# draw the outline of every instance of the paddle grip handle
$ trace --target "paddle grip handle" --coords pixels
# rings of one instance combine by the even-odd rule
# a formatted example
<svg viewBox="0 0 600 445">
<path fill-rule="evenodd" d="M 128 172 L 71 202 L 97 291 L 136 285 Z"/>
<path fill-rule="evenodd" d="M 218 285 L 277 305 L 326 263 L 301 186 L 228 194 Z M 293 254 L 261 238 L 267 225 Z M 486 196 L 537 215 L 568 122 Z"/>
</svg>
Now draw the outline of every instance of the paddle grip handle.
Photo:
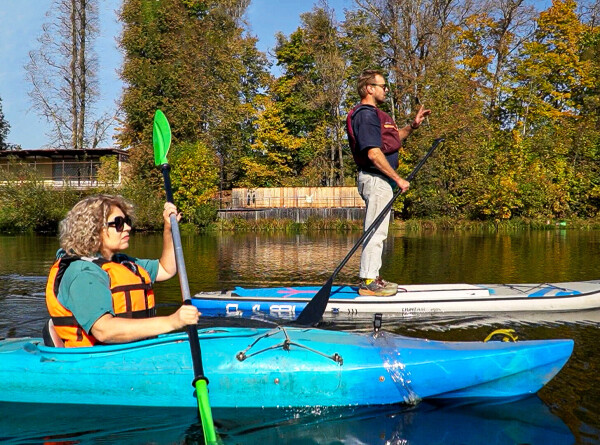
<svg viewBox="0 0 600 445">
<path fill-rule="evenodd" d="M 174 250 L 178 276 L 181 288 L 181 291 L 184 302 L 191 300 L 191 294 L 189 286 L 181 239 L 177 218 L 175 214 L 170 215 L 171 230 L 173 238 Z"/>
<path fill-rule="evenodd" d="M 199 342 L 198 331 L 196 326 L 189 325 L 187 328 L 187 332 L 189 340 L 190 346 L 190 351 L 193 357 L 201 357 L 201 352 Z M 202 360 L 197 360 L 193 359 L 194 378 L 191 385 L 195 386 L 198 380 L 204 380 L 208 384 L 208 380 L 204 374 Z M 183 303 L 186 304 L 192 304 L 190 303 Z"/>
</svg>

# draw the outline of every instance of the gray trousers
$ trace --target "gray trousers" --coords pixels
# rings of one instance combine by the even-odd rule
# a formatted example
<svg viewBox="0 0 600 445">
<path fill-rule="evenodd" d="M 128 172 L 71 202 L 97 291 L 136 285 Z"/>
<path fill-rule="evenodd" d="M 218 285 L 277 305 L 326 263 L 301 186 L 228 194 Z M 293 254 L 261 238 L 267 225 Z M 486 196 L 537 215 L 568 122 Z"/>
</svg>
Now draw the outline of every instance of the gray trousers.
<svg viewBox="0 0 600 445">
<path fill-rule="evenodd" d="M 364 223 L 365 230 L 369 227 L 393 197 L 393 187 L 391 181 L 385 179 L 381 176 L 373 174 L 367 172 L 359 171 L 358 180 L 358 190 L 366 205 L 366 213 Z M 373 234 L 364 241 L 360 264 L 360 279 L 374 279 L 378 276 L 382 263 L 383 243 L 387 237 L 389 226 L 389 219 L 390 211 L 387 216 L 373 233 Z"/>
</svg>

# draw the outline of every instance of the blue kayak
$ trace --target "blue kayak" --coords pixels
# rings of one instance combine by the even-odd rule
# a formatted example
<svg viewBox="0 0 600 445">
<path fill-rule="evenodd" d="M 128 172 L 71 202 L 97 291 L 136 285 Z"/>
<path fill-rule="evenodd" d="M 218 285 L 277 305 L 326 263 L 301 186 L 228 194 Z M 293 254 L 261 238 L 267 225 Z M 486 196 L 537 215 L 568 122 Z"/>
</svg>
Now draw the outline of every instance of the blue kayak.
<svg viewBox="0 0 600 445">
<path fill-rule="evenodd" d="M 481 399 L 518 397 L 535 393 L 559 372 L 572 353 L 573 340 L 555 340 L 508 342 L 445 342 L 405 337 L 381 331 L 371 334 L 279 327 L 274 329 L 234 328 L 199 329 L 199 337 L 205 373 L 209 381 L 210 404 L 215 408 L 333 407 L 387 405 L 403 403 L 413 404 L 423 399 Z M 196 407 L 192 385 L 193 373 L 189 344 L 185 334 L 176 333 L 134 343 L 83 348 L 57 348 L 44 346 L 41 339 L 25 338 L 0 340 L 0 402 L 55 403 L 176 407 Z"/>
</svg>

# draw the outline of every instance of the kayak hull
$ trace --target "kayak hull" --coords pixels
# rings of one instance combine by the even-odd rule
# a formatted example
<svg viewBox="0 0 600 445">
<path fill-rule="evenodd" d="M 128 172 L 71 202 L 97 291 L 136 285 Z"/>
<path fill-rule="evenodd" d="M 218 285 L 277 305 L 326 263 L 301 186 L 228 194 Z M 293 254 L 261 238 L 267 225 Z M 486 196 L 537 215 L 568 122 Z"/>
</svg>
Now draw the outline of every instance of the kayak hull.
<svg viewBox="0 0 600 445">
<path fill-rule="evenodd" d="M 532 284 L 479 285 L 461 284 L 410 285 L 400 286 L 396 295 L 383 297 L 371 296 L 359 296 L 357 286 L 333 286 L 324 316 L 342 314 L 391 313 L 405 315 L 426 315 L 450 313 L 539 312 L 577 311 L 600 308 L 600 280 L 577 282 Z M 202 312 L 206 314 L 248 316 L 258 313 L 264 313 L 287 319 L 295 319 L 321 287 L 296 287 L 246 289 L 238 286 L 233 291 L 219 292 L 202 292 L 195 295 L 192 299 L 193 304 Z"/>
<path fill-rule="evenodd" d="M 237 328 L 213 328 L 199 331 L 204 369 L 209 382 L 210 403 L 215 408 L 268 408 L 328 406 L 335 407 L 385 405 L 417 402 L 422 399 L 513 398 L 535 393 L 559 372 L 571 355 L 573 340 L 551 340 L 514 342 L 442 342 L 410 338 L 387 333 L 365 334 L 295 328 L 259 329 Z M 187 336 L 183 334 L 169 334 L 157 338 L 129 344 L 83 348 L 55 348 L 42 346 L 40 339 L 11 339 L 0 341 L 0 401 L 13 402 L 182 407 L 196 407 L 192 384 L 193 372 Z"/>
</svg>

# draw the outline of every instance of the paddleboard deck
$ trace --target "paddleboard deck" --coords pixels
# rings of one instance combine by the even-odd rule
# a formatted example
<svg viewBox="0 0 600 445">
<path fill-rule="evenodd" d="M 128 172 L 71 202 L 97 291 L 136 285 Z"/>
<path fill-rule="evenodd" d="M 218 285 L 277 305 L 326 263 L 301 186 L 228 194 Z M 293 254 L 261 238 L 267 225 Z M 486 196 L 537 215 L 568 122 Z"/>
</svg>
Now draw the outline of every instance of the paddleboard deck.
<svg viewBox="0 0 600 445">
<path fill-rule="evenodd" d="M 428 314 L 466 312 L 494 312 L 563 311 L 586 310 L 600 308 L 600 280 L 531 284 L 491 284 L 474 285 L 461 283 L 455 284 L 427 284 L 399 285 L 397 294 L 390 296 L 360 296 L 356 286 L 333 286 L 325 315 L 342 313 L 357 314 L 365 313 Z M 313 296 L 320 290 L 319 286 L 252 288 L 237 287 L 231 291 L 213 292 L 201 292 L 192 297 L 192 302 L 201 312 L 230 315 L 246 315 L 256 313 L 266 313 L 292 319 L 298 316 Z"/>
</svg>

